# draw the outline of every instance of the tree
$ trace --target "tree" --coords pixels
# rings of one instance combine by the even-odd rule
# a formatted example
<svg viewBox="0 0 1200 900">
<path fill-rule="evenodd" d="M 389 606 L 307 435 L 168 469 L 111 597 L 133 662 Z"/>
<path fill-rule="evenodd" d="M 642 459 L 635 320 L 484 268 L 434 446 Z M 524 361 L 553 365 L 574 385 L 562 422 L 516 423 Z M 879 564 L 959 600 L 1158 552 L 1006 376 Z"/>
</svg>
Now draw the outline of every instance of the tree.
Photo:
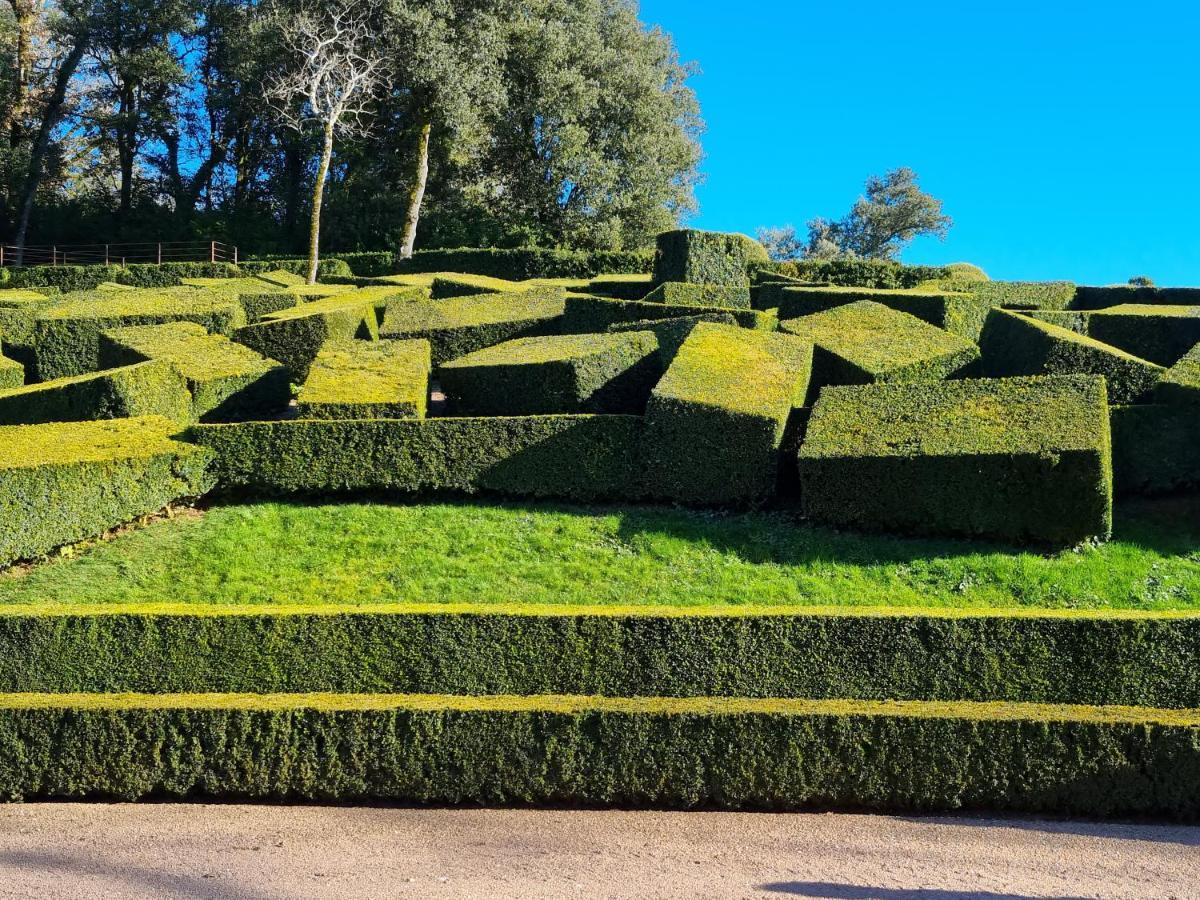
<svg viewBox="0 0 1200 900">
<path fill-rule="evenodd" d="M 763 227 L 758 228 L 756 232 L 757 239 L 764 247 L 772 260 L 781 261 L 797 260 L 805 256 L 805 243 L 799 239 L 795 226 L 789 224 L 785 226 Z"/>
<path fill-rule="evenodd" d="M 374 92 L 380 84 L 383 60 L 375 51 L 370 19 L 372 7 L 360 4 L 353 6 L 327 6 L 318 11 L 306 7 L 277 20 L 284 47 L 294 58 L 294 65 L 272 79 L 265 87 L 265 95 L 285 123 L 298 132 L 315 125 L 321 134 L 321 147 L 313 189 L 309 233 L 307 281 L 315 284 L 318 269 L 321 206 L 336 136 L 364 134 L 368 127 L 366 118 Z"/>
</svg>

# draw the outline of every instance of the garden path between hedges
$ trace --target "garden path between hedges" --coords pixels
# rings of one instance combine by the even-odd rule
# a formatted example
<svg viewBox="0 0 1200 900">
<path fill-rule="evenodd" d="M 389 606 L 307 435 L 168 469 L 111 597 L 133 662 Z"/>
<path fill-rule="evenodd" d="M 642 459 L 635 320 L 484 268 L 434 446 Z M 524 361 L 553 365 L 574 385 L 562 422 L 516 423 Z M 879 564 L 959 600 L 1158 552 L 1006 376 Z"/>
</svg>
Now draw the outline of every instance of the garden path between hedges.
<svg viewBox="0 0 1200 900">
<path fill-rule="evenodd" d="M 967 817 L 916 818 L 838 814 L 441 809 L 173 804 L 61 804 L 0 805 L 0 897 L 357 898 L 384 897 L 826 897 L 844 900 L 941 900 L 958 897 L 1000 900 L 1040 897 L 1194 897 L 1200 885 L 1200 827 Z"/>
</svg>

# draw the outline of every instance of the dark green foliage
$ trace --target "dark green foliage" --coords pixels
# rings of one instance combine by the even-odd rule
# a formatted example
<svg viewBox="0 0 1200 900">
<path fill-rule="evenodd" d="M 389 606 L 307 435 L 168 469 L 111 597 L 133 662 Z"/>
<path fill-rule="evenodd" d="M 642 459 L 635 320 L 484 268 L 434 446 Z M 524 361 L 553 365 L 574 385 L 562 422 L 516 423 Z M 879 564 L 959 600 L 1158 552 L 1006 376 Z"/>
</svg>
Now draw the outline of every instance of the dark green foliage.
<svg viewBox="0 0 1200 900">
<path fill-rule="evenodd" d="M 340 419 L 423 418 L 426 414 L 431 364 L 429 343 L 423 340 L 354 341 L 323 350 L 319 353 L 297 395 L 297 412 L 301 418 Z"/>
<path fill-rule="evenodd" d="M 282 291 L 254 291 L 236 293 L 236 300 L 245 312 L 248 323 L 257 323 L 269 314 L 286 310 L 297 305 L 297 297 L 290 293 Z"/>
<path fill-rule="evenodd" d="M 463 356 L 441 365 L 438 376 L 450 410 L 458 415 L 534 415 L 556 413 L 642 413 L 651 390 L 663 372 L 655 334 L 644 330 L 614 334 L 557 335 L 516 339 Z"/>
<path fill-rule="evenodd" d="M 1200 342 L 1169 369 L 1157 385 L 1155 395 L 1157 401 L 1165 403 L 1192 404 L 1200 404 Z"/>
<path fill-rule="evenodd" d="M 268 257 L 239 263 L 238 269 L 243 273 L 252 274 L 274 271 L 286 271 L 297 275 L 306 276 L 308 263 L 307 259 L 281 258 Z M 349 276 L 353 274 L 346 262 L 339 258 L 323 258 L 318 261 L 317 280 L 332 276 Z"/>
<path fill-rule="evenodd" d="M 1075 283 L 1067 281 L 1033 282 L 1011 281 L 983 281 L 971 279 L 949 278 L 937 282 L 939 289 L 971 293 L 992 306 L 1027 309 L 1050 310 L 1064 310 L 1073 303 L 1076 292 Z"/>
<path fill-rule="evenodd" d="M 128 365 L 147 360 L 161 360 L 170 364 L 182 374 L 191 393 L 192 418 L 217 420 L 273 415 L 286 408 L 290 399 L 289 373 L 286 368 L 223 336 L 210 334 L 194 323 L 178 322 L 159 325 L 139 326 L 110 330 L 100 336 L 100 363 L 103 368 Z"/>
<path fill-rule="evenodd" d="M 185 380 L 176 368 L 165 360 L 138 363 L 79 376 L 53 380 L 0 392 L 0 425 L 36 424 L 50 422 L 73 422 L 155 415 L 185 423 L 192 417 L 192 401 Z"/>
<path fill-rule="evenodd" d="M 0 392 L 23 386 L 25 382 L 25 371 L 22 363 L 0 354 Z"/>
<path fill-rule="evenodd" d="M 1088 335 L 1088 321 L 1091 313 L 1085 311 L 1063 310 L 1032 310 L 1027 313 L 1032 318 L 1052 324 L 1084 336 Z"/>
<path fill-rule="evenodd" d="M 1110 401 L 1117 404 L 1133 403 L 1147 398 L 1165 372 L 1163 368 L 1087 337 L 1049 323 L 1001 309 L 993 309 L 990 314 L 980 340 L 982 355 L 981 371 L 984 375 L 995 377 L 1048 374 L 1053 375 L 1083 374 L 1102 375 L 1106 378 Z"/>
<path fill-rule="evenodd" d="M 646 275 L 612 275 L 606 277 L 602 276 L 591 280 L 588 284 L 586 293 L 623 300 L 641 300 L 649 293 L 653 286 L 652 276 Z"/>
<path fill-rule="evenodd" d="M 372 340 L 378 338 L 378 322 L 373 303 L 370 299 L 349 294 L 335 296 L 267 315 L 259 323 L 240 328 L 233 334 L 233 338 L 265 357 L 279 361 L 288 367 L 295 381 L 302 382 L 307 378 L 310 367 L 320 351 L 327 345 L 343 343 L 357 339 Z"/>
<path fill-rule="evenodd" d="M 360 252 L 342 252 L 338 254 L 338 258 L 346 263 L 354 276 L 363 277 L 377 277 L 392 274 L 396 271 L 396 260 L 394 251 L 364 251 Z"/>
<path fill-rule="evenodd" d="M 666 282 L 659 285 L 643 299 L 648 302 L 655 302 L 673 305 L 686 305 L 724 308 L 749 309 L 751 305 L 749 287 L 745 285 L 718 285 L 672 282 Z"/>
<path fill-rule="evenodd" d="M 650 273 L 653 263 L 653 250 L 613 251 L 559 250 L 543 248 L 525 248 L 511 249 L 489 248 L 481 249 L 463 248 L 443 250 L 417 250 L 411 259 L 401 262 L 391 270 L 398 273 L 462 272 L 519 281 L 535 278 L 591 278 L 599 275 L 617 273 Z"/>
<path fill-rule="evenodd" d="M 952 273 L 948 267 L 916 266 L 906 265 L 890 260 L 854 258 L 839 259 L 818 259 L 781 262 L 753 263 L 749 267 L 757 280 L 767 273 L 780 274 L 810 283 L 821 282 L 842 286 L 887 289 L 909 289 L 918 287 L 921 283 L 951 277 Z"/>
<path fill-rule="evenodd" d="M 1102 714 L 1089 708 L 955 704 L 940 706 L 795 701 L 675 700 L 654 698 L 620 701 L 554 696 L 539 699 L 399 697 L 238 698 L 187 696 L 178 701 L 104 695 L 85 698 L 45 696 L 11 700 L 0 712 L 0 794 L 14 799 L 215 795 L 267 799 L 507 804 L 514 803 L 789 809 L 811 805 L 921 811 L 967 807 L 1098 816 L 1158 815 L 1192 820 L 1200 813 L 1200 730 L 1187 715 L 1162 712 Z"/>
<path fill-rule="evenodd" d="M 1200 306 L 1200 288 L 1162 288 L 1150 286 L 1128 285 L 1117 285 L 1102 287 L 1093 287 L 1081 286 L 1077 288 L 1072 308 L 1083 310 L 1097 310 L 1124 304 L 1146 305 Z"/>
<path fill-rule="evenodd" d="M 239 268 L 227 263 L 175 263 L 151 264 L 64 266 L 35 266 L 14 270 L 6 287 L 52 287 L 65 292 L 91 290 L 103 282 L 112 282 L 142 288 L 177 286 L 183 278 L 205 277 L 210 278 L 235 277 L 239 272 Z"/>
<path fill-rule="evenodd" d="M 653 280 L 656 285 L 666 282 L 688 282 L 697 284 L 743 286 L 748 285 L 748 265 L 752 262 L 764 262 L 768 260 L 767 252 L 758 242 L 744 235 L 682 229 L 658 234 L 653 269 Z"/>
<path fill-rule="evenodd" d="M 774 492 L 785 426 L 793 408 L 801 405 L 808 388 L 812 361 L 812 345 L 787 335 L 757 332 L 704 322 L 695 326 L 652 394 L 646 412 L 646 437 L 643 451 L 646 491 L 650 496 L 694 504 L 755 503 Z"/>
<path fill-rule="evenodd" d="M 1070 544 L 1111 533 L 1112 486 L 1109 419 L 1104 380 L 1094 376 L 968 380 L 912 385 L 893 384 L 824 389 L 814 410 L 799 457 L 804 511 L 818 521 L 865 528 Z"/>
<path fill-rule="evenodd" d="M 276 422 L 194 426 L 189 438 L 217 451 L 215 470 L 221 485 L 266 495 L 323 494 L 352 491 L 378 491 L 404 494 L 493 492 L 513 496 L 591 500 L 636 497 L 637 459 L 643 421 L 635 416 L 564 416 L 336 421 L 296 420 Z"/>
<path fill-rule="evenodd" d="M 1134 355 L 1163 366 L 1171 367 L 1200 341 L 1200 306 L 1185 306 L 1119 305 L 1091 313 L 1088 318 L 1088 334 L 1093 338 L 1118 347 Z"/>
<path fill-rule="evenodd" d="M 674 317 L 665 319 L 651 319 L 628 322 L 619 322 L 608 326 L 606 330 L 611 333 L 634 331 L 648 331 L 654 334 L 658 342 L 658 351 L 662 369 L 665 370 L 673 360 L 679 348 L 691 333 L 695 326 L 703 321 L 733 326 L 738 323 L 730 312 L 714 312 L 699 315 Z"/>
<path fill-rule="evenodd" d="M 444 299 L 468 296 L 502 293 L 518 293 L 526 287 L 514 281 L 487 276 L 464 274 L 436 275 L 432 280 L 430 291 L 431 299 Z"/>
<path fill-rule="evenodd" d="M 747 310 L 687 305 L 673 305 L 643 301 L 628 301 L 584 295 L 569 295 L 565 299 L 565 307 L 562 318 L 562 332 L 567 333 L 585 333 L 602 332 L 619 323 L 720 314 L 731 314 L 742 328 L 774 332 L 779 322 L 774 311 Z"/>
<path fill-rule="evenodd" d="M 835 384 L 864 384 L 874 382 L 913 382 L 938 380 L 960 372 L 979 358 L 979 351 L 975 344 L 966 339 L 930 325 L 917 318 L 871 301 L 859 301 L 822 312 L 781 322 L 781 329 L 815 345 L 813 364 L 813 387 Z"/>
<path fill-rule="evenodd" d="M 557 331 L 564 301 L 558 292 L 527 291 L 518 293 L 487 294 L 436 301 L 417 301 L 392 304 L 388 306 L 380 332 L 381 337 L 405 339 L 423 338 L 431 343 L 433 364 L 437 366 L 444 362 L 510 339 L 550 334 Z"/>
<path fill-rule="evenodd" d="M 988 301 L 967 294 L 939 292 L 906 292 L 821 286 L 805 286 L 782 282 L 760 284 L 755 290 L 755 305 L 759 308 L 778 308 L 780 320 L 805 316 L 861 301 L 871 301 L 914 316 L 932 325 L 973 342 L 978 340 L 991 305 Z"/>
<path fill-rule="evenodd" d="M 0 427 L 0 565 L 44 554 L 57 547 L 91 537 L 183 498 L 204 494 L 213 484 L 207 468 L 212 452 L 170 439 L 179 426 L 159 416 L 91 422 Z"/>
<path fill-rule="evenodd" d="M 1200 487 L 1200 420 L 1194 408 L 1186 405 L 1152 404 L 1135 406 L 1114 406 L 1111 410 L 1114 485 L 1117 493 L 1156 495 Z"/>
<path fill-rule="evenodd" d="M 465 695 L 539 695 L 797 697 L 832 699 L 1014 701 L 1190 709 L 1200 707 L 1200 618 L 1167 616 L 1057 615 L 792 614 L 750 615 L 736 611 L 671 614 L 612 608 L 544 614 L 477 607 L 444 612 L 344 608 L 338 612 L 238 612 L 194 614 L 130 610 L 111 614 L 15 612 L 0 616 L 0 692 L 15 692 L 272 692 L 425 693 Z"/>
</svg>

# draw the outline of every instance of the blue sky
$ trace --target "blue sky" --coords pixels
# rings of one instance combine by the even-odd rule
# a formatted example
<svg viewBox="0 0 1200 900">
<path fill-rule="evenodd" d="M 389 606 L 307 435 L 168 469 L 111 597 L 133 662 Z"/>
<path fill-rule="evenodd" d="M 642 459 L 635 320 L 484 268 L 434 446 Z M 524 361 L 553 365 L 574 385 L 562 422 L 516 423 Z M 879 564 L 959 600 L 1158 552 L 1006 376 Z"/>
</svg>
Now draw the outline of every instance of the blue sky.
<svg viewBox="0 0 1200 900">
<path fill-rule="evenodd" d="M 904 164 L 915 168 L 925 189 L 940 197 L 956 223 L 945 243 L 921 238 L 903 255 L 907 262 L 974 261 L 994 278 L 1069 279 L 1088 284 L 1116 283 L 1144 273 L 1163 285 L 1200 285 L 1200 4 L 1176 2 L 920 2 L 769 0 L 641 0 L 642 19 L 671 31 L 684 59 L 697 61 L 704 72 L 693 80 L 707 126 L 698 227 L 752 233 L 759 225 L 803 224 L 813 216 L 841 217 L 860 193 L 866 177 Z"/>
</svg>

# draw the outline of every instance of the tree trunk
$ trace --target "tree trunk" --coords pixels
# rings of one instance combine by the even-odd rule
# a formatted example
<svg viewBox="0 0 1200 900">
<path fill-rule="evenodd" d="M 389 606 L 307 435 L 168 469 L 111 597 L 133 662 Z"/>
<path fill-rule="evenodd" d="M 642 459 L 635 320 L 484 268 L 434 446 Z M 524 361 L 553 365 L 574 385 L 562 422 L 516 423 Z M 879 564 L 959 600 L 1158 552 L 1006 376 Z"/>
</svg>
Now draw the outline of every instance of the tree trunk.
<svg viewBox="0 0 1200 900">
<path fill-rule="evenodd" d="M 398 255 L 399 259 L 410 259 L 413 254 L 419 217 L 428 179 L 431 126 L 431 119 L 427 116 L 422 120 L 417 142 L 417 158 L 414 182 L 409 194 L 408 205 L 405 218 L 402 242 Z"/>
<path fill-rule="evenodd" d="M 33 32 L 37 22 L 37 10 L 32 0 L 10 0 L 16 29 L 13 90 L 13 101 L 10 107 L 2 113 L 1 128 L 8 133 L 11 148 L 16 149 L 22 140 L 23 120 L 29 104 L 30 82 L 35 59 Z"/>
<path fill-rule="evenodd" d="M 334 136 L 332 119 L 325 127 L 323 145 L 319 165 L 314 184 L 309 235 L 307 284 L 316 284 L 319 258 L 319 245 L 320 219 L 323 193 L 332 155 Z"/>
</svg>

